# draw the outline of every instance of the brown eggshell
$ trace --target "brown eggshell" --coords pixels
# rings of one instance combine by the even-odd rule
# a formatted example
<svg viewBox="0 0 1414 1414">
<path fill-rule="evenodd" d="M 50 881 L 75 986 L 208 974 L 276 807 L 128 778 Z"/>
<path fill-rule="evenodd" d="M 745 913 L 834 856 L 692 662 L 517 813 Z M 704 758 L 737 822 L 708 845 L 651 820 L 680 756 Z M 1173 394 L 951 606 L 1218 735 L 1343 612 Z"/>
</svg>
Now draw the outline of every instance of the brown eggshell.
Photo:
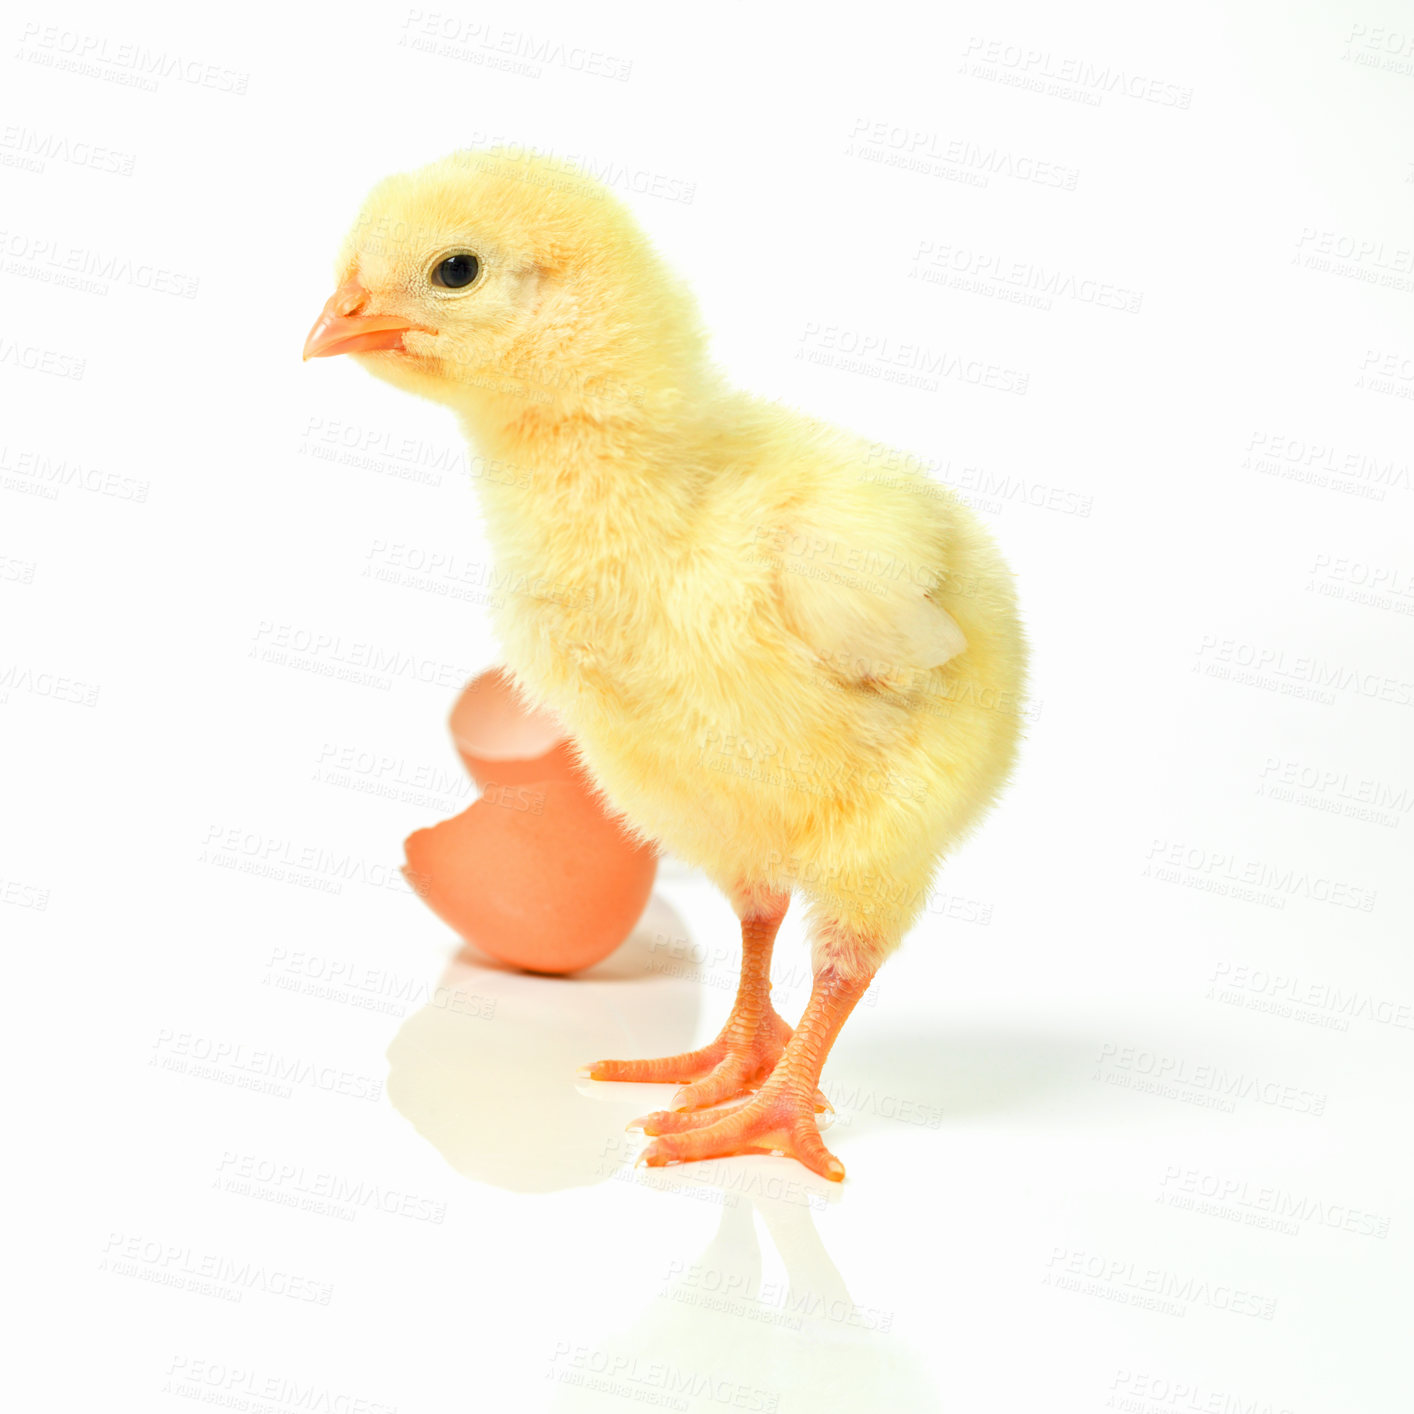
<svg viewBox="0 0 1414 1414">
<path fill-rule="evenodd" d="M 533 972 L 563 974 L 585 968 L 607 956 L 624 941 L 643 912 L 654 881 L 657 858 L 653 847 L 635 845 L 578 778 L 492 786 L 465 812 L 432 828 L 417 831 L 406 840 L 407 878 L 438 916 L 483 953 Z"/>
<path fill-rule="evenodd" d="M 526 710 L 516 692 L 513 679 L 505 668 L 495 668 L 469 682 L 451 713 L 449 724 L 456 748 L 473 779 L 484 789 L 488 784 L 515 785 L 566 777 L 577 769 L 568 733 L 553 712 Z"/>
</svg>

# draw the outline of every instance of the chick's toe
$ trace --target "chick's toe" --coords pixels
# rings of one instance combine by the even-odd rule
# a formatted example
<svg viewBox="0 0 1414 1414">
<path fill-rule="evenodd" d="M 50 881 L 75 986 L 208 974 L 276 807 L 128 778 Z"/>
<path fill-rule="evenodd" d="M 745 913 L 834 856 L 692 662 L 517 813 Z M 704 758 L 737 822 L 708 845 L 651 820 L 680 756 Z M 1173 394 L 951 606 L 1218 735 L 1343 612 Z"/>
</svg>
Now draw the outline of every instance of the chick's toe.
<svg viewBox="0 0 1414 1414">
<path fill-rule="evenodd" d="M 789 1091 L 765 1089 L 755 1097 L 735 1107 L 709 1123 L 687 1129 L 659 1130 L 660 1134 L 637 1161 L 651 1168 L 673 1163 L 750 1154 L 780 1154 L 797 1159 L 814 1172 L 835 1182 L 844 1179 L 844 1165 L 825 1147 L 818 1130 L 813 1103 Z M 710 1117 L 706 1114 L 682 1117 L 696 1120 Z M 665 1116 L 670 1125 L 677 1116 Z"/>
</svg>

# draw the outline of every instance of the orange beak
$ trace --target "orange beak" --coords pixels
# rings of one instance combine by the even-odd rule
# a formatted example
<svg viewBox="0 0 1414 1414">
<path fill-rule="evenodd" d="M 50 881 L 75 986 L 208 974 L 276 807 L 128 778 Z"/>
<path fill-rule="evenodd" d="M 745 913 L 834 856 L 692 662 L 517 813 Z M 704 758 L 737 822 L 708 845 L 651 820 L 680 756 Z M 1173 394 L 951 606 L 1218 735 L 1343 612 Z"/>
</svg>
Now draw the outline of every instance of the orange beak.
<svg viewBox="0 0 1414 1414">
<path fill-rule="evenodd" d="M 307 337 L 303 352 L 304 359 L 375 350 L 403 350 L 403 335 L 410 330 L 434 332 L 394 316 L 385 316 L 361 312 L 368 301 L 368 294 L 355 277 L 351 277 L 331 296 Z"/>
</svg>

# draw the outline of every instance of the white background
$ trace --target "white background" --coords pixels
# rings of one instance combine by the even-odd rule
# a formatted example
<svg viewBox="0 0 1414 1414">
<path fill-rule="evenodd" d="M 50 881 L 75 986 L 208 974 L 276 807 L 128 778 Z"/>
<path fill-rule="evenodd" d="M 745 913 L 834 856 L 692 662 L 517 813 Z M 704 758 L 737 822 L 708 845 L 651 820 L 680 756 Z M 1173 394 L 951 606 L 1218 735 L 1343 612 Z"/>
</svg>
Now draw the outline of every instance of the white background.
<svg viewBox="0 0 1414 1414">
<path fill-rule="evenodd" d="M 1201 5 L 1150 19 L 1128 5 L 762 8 L 738 2 L 698 8 L 483 4 L 440 15 L 391 6 L 21 7 L 3 35 L 0 536 L 6 994 L 12 1295 L 23 1309 L 8 1406 L 36 1410 L 564 1410 L 629 1408 L 1331 1413 L 1396 1407 L 1410 1314 L 1411 801 L 1414 23 L 1385 3 Z M 736 927 L 722 898 L 672 862 L 634 939 L 591 975 L 548 982 L 485 967 L 400 884 L 402 837 L 470 803 L 444 724 L 459 682 L 498 659 L 478 589 L 490 560 L 453 421 L 336 359 L 301 366 L 300 343 L 329 292 L 333 251 L 369 185 L 389 172 L 498 137 L 585 159 L 620 191 L 698 292 L 721 359 L 739 381 L 921 455 L 987 517 L 1017 572 L 1034 647 L 1035 702 L 1025 755 L 1002 807 L 941 875 L 932 908 L 845 1030 L 826 1071 L 842 1190 L 779 1158 L 636 1172 L 624 1123 L 670 1091 L 575 1082 L 580 1061 L 700 1045 L 720 1025 L 735 977 Z M 777 949 L 778 1002 L 793 1017 L 804 999 L 806 953 L 795 921 Z M 402 654 L 411 671 L 347 677 L 370 654 Z M 916 386 L 887 377 L 896 357 L 939 369 Z M 974 381 L 988 367 L 1026 375 L 1024 394 Z M 294 1075 L 286 1090 L 259 1088 L 269 1063 Z"/>
</svg>

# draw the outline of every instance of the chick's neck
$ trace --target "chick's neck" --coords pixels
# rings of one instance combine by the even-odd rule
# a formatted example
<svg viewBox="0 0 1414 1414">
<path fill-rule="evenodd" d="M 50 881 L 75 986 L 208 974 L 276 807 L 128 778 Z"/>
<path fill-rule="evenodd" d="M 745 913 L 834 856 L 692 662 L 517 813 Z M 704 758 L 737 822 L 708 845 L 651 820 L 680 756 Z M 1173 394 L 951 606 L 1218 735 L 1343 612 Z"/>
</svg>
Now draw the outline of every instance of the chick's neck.
<svg viewBox="0 0 1414 1414">
<path fill-rule="evenodd" d="M 702 424 L 703 391 L 660 394 L 651 408 L 606 408 L 586 402 L 544 404 L 483 397 L 462 408 L 463 425 L 485 458 L 476 482 L 491 539 L 498 555 L 558 555 L 567 562 L 557 567 L 567 578 L 605 559 L 646 564 L 679 553 L 689 538 L 709 480 L 704 460 L 690 453 Z"/>
</svg>

